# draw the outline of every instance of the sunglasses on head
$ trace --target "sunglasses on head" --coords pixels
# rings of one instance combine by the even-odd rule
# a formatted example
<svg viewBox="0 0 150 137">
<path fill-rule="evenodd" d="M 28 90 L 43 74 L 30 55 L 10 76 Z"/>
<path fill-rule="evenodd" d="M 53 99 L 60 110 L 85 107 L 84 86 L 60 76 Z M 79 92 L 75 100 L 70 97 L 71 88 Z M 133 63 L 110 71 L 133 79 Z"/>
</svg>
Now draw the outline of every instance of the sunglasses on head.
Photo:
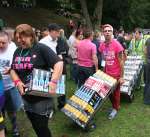
<svg viewBox="0 0 150 137">
<path fill-rule="evenodd" d="M 104 32 L 112 32 L 112 30 L 104 30 Z"/>
</svg>

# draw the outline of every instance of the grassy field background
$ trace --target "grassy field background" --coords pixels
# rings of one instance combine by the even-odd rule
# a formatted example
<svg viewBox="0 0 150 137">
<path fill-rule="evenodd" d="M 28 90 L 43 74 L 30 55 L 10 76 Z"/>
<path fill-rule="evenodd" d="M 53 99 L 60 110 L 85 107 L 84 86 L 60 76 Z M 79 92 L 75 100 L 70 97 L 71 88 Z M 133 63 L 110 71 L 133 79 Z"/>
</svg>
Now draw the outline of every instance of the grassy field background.
<svg viewBox="0 0 150 137">
<path fill-rule="evenodd" d="M 131 103 L 126 102 L 128 101 L 121 101 L 121 108 L 116 118 L 112 121 L 108 120 L 107 116 L 108 116 L 107 110 L 111 105 L 109 99 L 107 99 L 100 109 L 96 114 L 94 117 L 94 123 L 95 121 L 97 127 L 94 131 L 90 132 L 86 132 L 84 131 L 79 127 L 71 120 L 61 112 L 59 111 L 56 112 L 53 118 L 49 120 L 49 126 L 52 132 L 53 136 L 54 137 L 68 137 L 149 137 L 150 135 L 150 107 L 143 104 L 143 89 L 134 92 L 135 94 L 135 98 L 133 102 Z M 24 11 L 25 10 L 14 9 L 0 8 L 0 18 L 4 19 L 8 25 L 9 26 L 14 27 L 18 24 L 23 23 L 27 23 L 32 25 L 35 27 L 40 28 L 52 22 L 56 22 L 57 23 L 66 25 L 68 21 L 68 20 L 54 14 L 50 11 L 42 9 L 35 9 Z M 25 113 L 21 110 L 18 114 L 18 122 L 20 130 L 21 137 L 36 137 L 36 136 L 33 130 L 29 121 L 26 117 Z M 70 81 L 68 77 L 67 82 L 67 98 L 68 98 L 72 95 L 76 88 L 73 81 Z M 10 123 L 8 119 L 6 119 L 6 124 L 8 131 L 7 137 L 12 137 L 11 134 L 11 128 Z"/>
<path fill-rule="evenodd" d="M 130 103 L 125 100 L 121 101 L 121 108 L 116 118 L 112 121 L 108 120 L 107 115 L 108 117 L 108 109 L 111 105 L 109 99 L 106 100 L 99 111 L 94 115 L 94 123 L 95 121 L 97 127 L 95 130 L 91 131 L 88 132 L 83 130 L 78 126 L 70 119 L 61 112 L 57 110 L 53 118 L 49 120 L 49 126 L 52 132 L 53 136 L 54 137 L 149 137 L 150 135 L 150 107 L 146 105 L 143 104 L 143 89 L 139 89 L 141 90 L 134 91 L 135 97 L 134 102 Z M 22 111 L 18 113 L 18 120 L 21 136 L 22 137 L 37 137 L 32 129 L 32 128 L 30 123 L 26 117 L 25 113 Z M 74 82 L 67 79 L 67 98 L 68 98 L 72 95 L 75 90 L 75 87 Z M 11 127 L 7 119 L 6 123 L 9 130 L 8 131 L 8 137 L 11 137 Z"/>
</svg>

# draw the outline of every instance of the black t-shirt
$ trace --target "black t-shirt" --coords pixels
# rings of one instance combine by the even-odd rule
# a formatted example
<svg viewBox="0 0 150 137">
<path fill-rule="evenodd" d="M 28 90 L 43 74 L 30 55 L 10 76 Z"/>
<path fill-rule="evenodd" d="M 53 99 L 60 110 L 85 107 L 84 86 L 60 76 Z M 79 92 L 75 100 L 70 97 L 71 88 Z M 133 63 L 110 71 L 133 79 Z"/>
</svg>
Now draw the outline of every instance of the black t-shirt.
<svg viewBox="0 0 150 137">
<path fill-rule="evenodd" d="M 41 69 L 46 70 L 50 70 L 50 68 L 53 68 L 54 64 L 61 60 L 51 49 L 43 44 L 39 43 L 38 44 L 34 44 L 32 48 L 27 49 L 17 48 L 15 52 L 14 53 L 13 59 L 11 67 L 17 74 L 24 84 L 25 84 L 29 83 L 32 73 L 33 68 Z M 27 101 L 34 102 L 46 99 L 45 97 L 40 97 L 29 95 L 25 95 L 23 96 Z"/>
<path fill-rule="evenodd" d="M 57 51 L 57 55 L 62 55 L 64 64 L 63 65 L 63 74 L 66 74 L 67 72 L 66 67 L 66 62 L 67 64 L 66 59 L 68 57 L 68 53 L 69 47 L 65 39 L 61 38 L 58 38 L 56 50 Z"/>
<path fill-rule="evenodd" d="M 119 43 L 124 47 L 122 48 L 127 49 L 127 47 L 124 37 L 120 36 L 117 37 L 117 41 L 119 41 Z"/>
</svg>

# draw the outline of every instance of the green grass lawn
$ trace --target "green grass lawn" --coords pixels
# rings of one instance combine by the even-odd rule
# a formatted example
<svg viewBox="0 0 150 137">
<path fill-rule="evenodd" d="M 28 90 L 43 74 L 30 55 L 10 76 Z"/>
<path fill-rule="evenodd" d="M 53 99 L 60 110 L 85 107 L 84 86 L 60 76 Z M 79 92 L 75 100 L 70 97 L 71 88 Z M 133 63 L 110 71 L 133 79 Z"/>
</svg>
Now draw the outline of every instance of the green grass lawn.
<svg viewBox="0 0 150 137">
<path fill-rule="evenodd" d="M 116 118 L 112 121 L 108 120 L 107 117 L 107 111 L 108 109 L 111 105 L 109 99 L 107 99 L 100 109 L 96 114 L 94 118 L 95 124 L 96 122 L 97 128 L 92 132 L 86 132 L 84 131 L 79 127 L 70 119 L 61 112 L 57 111 L 54 116 L 49 122 L 49 126 L 52 132 L 53 136 L 54 137 L 62 137 L 62 135 L 67 135 L 64 137 L 149 137 L 150 135 L 150 107 L 143 104 L 143 89 L 140 90 L 135 92 L 135 99 L 132 104 L 125 101 L 121 101 L 121 108 Z M 14 27 L 18 24 L 23 23 L 27 23 L 32 25 L 35 27 L 40 28 L 50 23 L 51 22 L 55 22 L 61 24 L 67 24 L 68 20 L 51 13 L 51 11 L 42 9 L 34 9 L 27 11 L 20 10 L 18 9 L 4 8 L 0 8 L 0 18 L 4 19 L 7 23 L 9 27 L 10 26 Z M 22 137 L 36 137 L 36 136 L 33 130 L 29 121 L 26 117 L 25 113 L 22 111 L 18 113 L 18 122 L 20 130 L 21 136 Z M 75 90 L 75 86 L 73 82 L 68 79 L 67 82 L 67 98 L 68 98 L 72 95 Z M 10 123 L 6 118 L 6 124 L 8 131 L 7 137 L 12 137 L 11 134 L 11 128 Z"/>
<path fill-rule="evenodd" d="M 53 136 L 54 137 L 62 137 L 62 135 L 66 135 L 63 137 L 149 137 L 150 135 L 150 107 L 146 105 L 143 104 L 143 89 L 138 90 L 140 91 L 135 91 L 135 98 L 133 102 L 131 103 L 126 102 L 128 101 L 122 101 L 121 104 L 121 108 L 116 118 L 115 119 L 111 121 L 107 119 L 107 111 L 108 109 L 111 105 L 109 99 L 107 99 L 100 109 L 96 114 L 94 117 L 94 122 L 96 123 L 97 127 L 94 131 L 90 132 L 85 131 L 74 123 L 73 121 L 66 116 L 61 112 L 57 111 L 54 116 L 49 122 L 49 126 L 52 132 Z M 36 136 L 32 128 L 30 123 L 26 117 L 25 113 L 23 111 L 18 113 L 18 121 L 20 129 L 21 135 L 21 137 L 36 137 Z M 72 81 L 68 80 L 67 81 L 67 96 L 68 98 L 73 94 L 75 87 L 74 83 Z M 8 137 L 11 137 L 11 127 L 7 119 L 6 124 L 8 128 Z"/>
</svg>

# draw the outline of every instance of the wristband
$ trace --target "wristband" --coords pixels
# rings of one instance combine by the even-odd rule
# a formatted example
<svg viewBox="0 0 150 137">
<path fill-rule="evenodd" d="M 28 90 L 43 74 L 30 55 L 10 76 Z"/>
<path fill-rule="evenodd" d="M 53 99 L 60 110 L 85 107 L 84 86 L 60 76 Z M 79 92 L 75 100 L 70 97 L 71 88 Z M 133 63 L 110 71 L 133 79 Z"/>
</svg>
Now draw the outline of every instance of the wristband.
<svg viewBox="0 0 150 137">
<path fill-rule="evenodd" d="M 15 80 L 13 81 L 16 87 L 17 87 L 19 82 L 21 81 L 18 79 L 19 80 Z"/>
<path fill-rule="evenodd" d="M 57 84 L 59 82 L 56 80 L 51 80 L 50 82 L 54 84 Z"/>
</svg>

